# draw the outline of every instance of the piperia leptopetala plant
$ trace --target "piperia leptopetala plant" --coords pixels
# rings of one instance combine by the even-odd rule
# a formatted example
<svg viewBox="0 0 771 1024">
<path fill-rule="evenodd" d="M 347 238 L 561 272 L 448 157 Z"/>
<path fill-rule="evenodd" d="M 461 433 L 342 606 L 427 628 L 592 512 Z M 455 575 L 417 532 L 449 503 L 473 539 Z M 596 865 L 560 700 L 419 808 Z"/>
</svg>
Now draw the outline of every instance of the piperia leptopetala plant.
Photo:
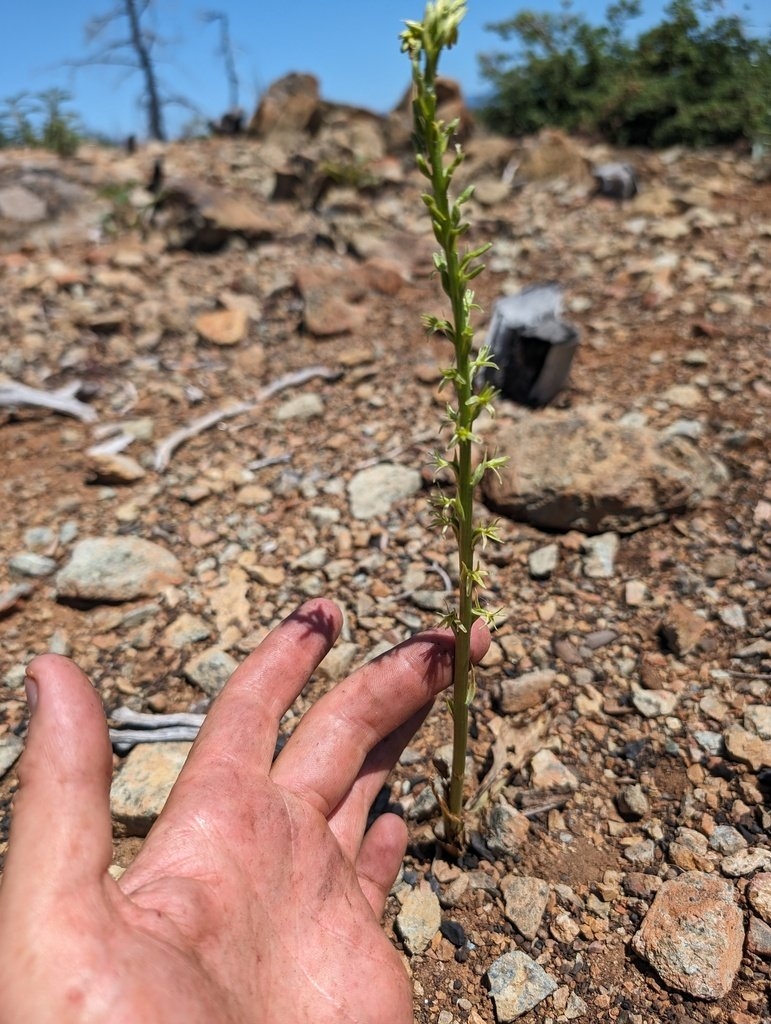
<svg viewBox="0 0 771 1024">
<path fill-rule="evenodd" d="M 464 158 L 460 145 L 452 145 L 458 122 L 443 123 L 438 117 L 436 84 L 440 54 L 457 42 L 458 28 L 466 12 L 466 0 L 436 0 L 427 4 L 422 22 L 408 21 L 401 35 L 402 49 L 412 61 L 414 137 L 417 167 L 430 183 L 423 197 L 440 250 L 434 254 L 434 263 L 451 309 L 447 319 L 427 314 L 423 320 L 429 331 L 446 336 L 454 345 L 455 363 L 443 371 L 443 385 L 454 389 L 454 401 L 447 405 L 447 422 L 451 431 L 445 449 L 434 456 L 437 470 L 449 471 L 454 479 L 454 493 L 438 492 L 433 498 L 436 523 L 443 532 L 451 531 L 457 540 L 459 579 L 458 605 L 446 613 L 443 623 L 451 627 L 456 638 L 453 693 L 449 703 L 453 718 L 453 756 L 449 784 L 439 796 L 443 816 L 445 841 L 456 846 L 463 837 L 463 796 L 468 735 L 469 706 L 475 693 L 474 670 L 470 662 L 470 632 L 476 618 L 492 621 L 492 616 L 481 607 L 478 594 L 486 575 L 476 559 L 477 548 L 488 540 L 497 540 L 495 526 L 474 523 L 474 490 L 487 470 L 496 470 L 505 460 L 501 458 L 472 458 L 472 447 L 480 442 L 474 431 L 474 423 L 482 411 L 489 411 L 496 392 L 488 385 L 477 391 L 474 383 L 481 369 L 492 365 L 487 347 L 473 351 L 472 313 L 477 309 L 469 284 L 484 268 L 479 258 L 488 250 L 489 244 L 461 252 L 459 243 L 470 227 L 463 219 L 463 206 L 473 195 L 473 185 L 451 198 L 452 177 Z"/>
</svg>

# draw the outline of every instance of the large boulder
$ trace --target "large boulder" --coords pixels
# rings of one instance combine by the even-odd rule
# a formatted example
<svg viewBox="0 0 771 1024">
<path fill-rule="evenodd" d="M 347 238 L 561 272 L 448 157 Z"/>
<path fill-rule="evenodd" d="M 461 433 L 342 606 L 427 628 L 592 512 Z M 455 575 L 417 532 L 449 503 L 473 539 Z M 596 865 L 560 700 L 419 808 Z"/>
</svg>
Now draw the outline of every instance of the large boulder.
<svg viewBox="0 0 771 1024">
<path fill-rule="evenodd" d="M 539 182 L 562 178 L 577 184 L 592 185 L 591 165 L 575 142 L 558 130 L 545 129 L 527 142 L 525 151 L 516 172 L 516 180 L 523 182 Z"/>
<path fill-rule="evenodd" d="M 344 104 L 324 102 L 321 107 L 321 121 L 317 141 L 320 162 L 333 165 L 338 162 L 363 170 L 366 166 L 383 158 L 387 154 L 383 119 L 378 115 L 366 109 Z"/>
<path fill-rule="evenodd" d="M 566 412 L 549 410 L 527 414 L 499 430 L 493 447 L 510 459 L 498 474 L 488 473 L 483 480 L 483 493 L 488 506 L 506 516 L 546 530 L 567 531 L 573 529 L 592 534 L 611 531 L 628 533 L 656 524 L 718 493 L 728 480 L 728 471 L 716 458 L 705 455 L 687 438 L 662 434 L 650 429 L 603 421 L 595 410 L 585 407 Z"/>
<path fill-rule="evenodd" d="M 469 139 L 474 129 L 474 119 L 465 102 L 460 85 L 456 80 L 440 76 L 436 82 L 437 104 L 437 112 L 440 119 L 446 123 L 457 120 L 458 126 L 454 137 L 456 141 L 463 143 Z M 410 85 L 392 112 L 388 115 L 387 126 L 387 134 L 389 151 L 411 150 L 412 146 L 412 135 L 414 130 L 412 108 L 414 86 Z"/>
<path fill-rule="evenodd" d="M 312 134 L 318 129 L 320 121 L 320 107 L 321 103 L 318 78 L 310 74 L 292 72 L 272 83 L 263 95 L 247 129 L 248 134 L 262 138 L 274 135 L 289 135 L 306 132 Z"/>
<path fill-rule="evenodd" d="M 664 882 L 632 943 L 634 951 L 652 965 L 666 985 L 698 999 L 719 1000 L 728 994 L 739 971 L 745 934 L 742 912 L 738 905 L 734 886 L 728 881 L 700 871 L 687 871 L 678 877 Z"/>
<path fill-rule="evenodd" d="M 160 164 L 156 163 L 157 190 L 158 196 L 153 209 L 152 224 L 162 231 L 170 248 L 184 248 L 193 251 L 217 251 L 234 235 L 252 241 L 268 239 L 285 229 L 286 224 L 277 208 L 255 203 L 251 197 L 241 197 L 210 187 L 199 181 L 176 177 L 165 180 Z"/>
</svg>

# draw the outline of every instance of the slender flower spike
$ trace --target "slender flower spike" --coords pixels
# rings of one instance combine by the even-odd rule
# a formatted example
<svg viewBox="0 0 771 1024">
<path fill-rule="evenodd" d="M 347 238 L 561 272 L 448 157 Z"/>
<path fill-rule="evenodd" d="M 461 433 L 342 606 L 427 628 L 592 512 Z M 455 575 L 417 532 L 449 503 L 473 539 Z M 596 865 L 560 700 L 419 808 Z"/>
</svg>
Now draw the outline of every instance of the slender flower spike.
<svg viewBox="0 0 771 1024">
<path fill-rule="evenodd" d="M 476 687 L 470 659 L 470 635 L 473 622 L 481 616 L 492 622 L 492 616 L 481 608 L 477 595 L 484 584 L 484 571 L 475 560 L 476 546 L 497 539 L 494 525 L 475 526 L 473 514 L 473 491 L 488 468 L 497 472 L 504 459 L 482 457 L 474 467 L 471 447 L 479 442 L 472 425 L 482 411 L 491 411 L 495 391 L 485 386 L 478 394 L 473 387 L 478 371 L 492 365 L 489 350 L 484 346 L 474 354 L 471 315 L 478 308 L 468 284 L 485 269 L 480 261 L 489 244 L 460 253 L 459 242 L 469 229 L 461 208 L 473 197 L 473 185 L 466 188 L 453 200 L 450 193 L 453 176 L 464 157 L 460 146 L 453 143 L 458 121 L 444 122 L 438 118 L 436 85 L 440 54 L 457 43 L 459 27 L 466 12 L 466 0 L 435 0 L 426 4 L 423 22 L 408 21 L 400 37 L 403 50 L 412 63 L 414 141 L 417 168 L 429 183 L 422 197 L 440 250 L 434 254 L 434 265 L 452 312 L 447 319 L 428 314 L 422 319 L 428 331 L 445 336 L 454 346 L 455 364 L 443 371 L 443 385 L 453 386 L 456 405 L 448 405 L 446 415 L 451 431 L 445 454 L 434 454 L 436 470 L 450 471 L 454 483 L 455 495 L 437 494 L 433 500 L 434 522 L 443 533 L 452 532 L 458 545 L 459 592 L 457 609 L 449 608 L 441 621 L 455 632 L 454 694 L 448 701 L 453 717 L 453 758 L 449 786 L 439 796 L 443 815 L 444 839 L 456 847 L 463 839 L 463 793 L 468 732 L 468 710 Z"/>
</svg>

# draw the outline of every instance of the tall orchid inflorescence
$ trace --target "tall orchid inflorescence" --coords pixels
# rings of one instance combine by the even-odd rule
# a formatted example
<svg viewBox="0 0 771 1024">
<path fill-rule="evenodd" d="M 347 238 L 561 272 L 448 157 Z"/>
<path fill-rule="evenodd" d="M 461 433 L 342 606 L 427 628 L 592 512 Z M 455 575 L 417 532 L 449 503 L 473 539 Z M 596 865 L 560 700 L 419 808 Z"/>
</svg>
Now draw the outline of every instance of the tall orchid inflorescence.
<svg viewBox="0 0 771 1024">
<path fill-rule="evenodd" d="M 456 846 L 463 836 L 463 795 L 468 734 L 469 707 L 475 693 L 474 669 L 470 662 L 470 633 L 476 618 L 491 620 L 492 616 L 479 605 L 478 590 L 484 586 L 485 573 L 476 560 L 476 547 L 497 538 L 495 525 L 475 525 L 473 511 L 474 491 L 487 469 L 496 470 L 506 460 L 487 457 L 486 453 L 474 464 L 471 447 L 480 442 L 473 429 L 475 420 L 485 410 L 489 411 L 496 392 L 488 385 L 477 392 L 474 385 L 479 370 L 492 365 L 486 345 L 474 353 L 471 313 L 479 308 L 468 285 L 484 268 L 479 258 L 490 248 L 489 243 L 460 254 L 459 242 L 470 226 L 463 219 L 463 207 L 474 194 L 471 185 L 452 200 L 450 193 L 453 176 L 465 157 L 459 145 L 451 146 L 459 122 L 442 123 L 437 112 L 437 73 L 440 54 L 457 42 L 458 28 L 466 12 L 466 0 L 436 0 L 427 4 L 422 22 L 408 21 L 401 35 L 402 49 L 412 61 L 414 137 L 417 167 L 430 184 L 423 197 L 440 250 L 434 254 L 434 263 L 452 311 L 447 319 L 427 314 L 423 321 L 430 332 L 446 336 L 454 345 L 455 363 L 443 371 L 443 386 L 452 385 L 455 401 L 447 405 L 447 419 L 451 432 L 444 452 L 434 453 L 435 468 L 452 473 L 455 493 L 438 492 L 433 499 L 436 523 L 444 533 L 450 529 L 457 540 L 459 577 L 458 607 L 448 611 L 442 623 L 451 627 L 456 639 L 453 694 L 449 702 L 453 718 L 453 756 L 449 784 L 439 796 L 443 815 L 445 841 Z"/>
</svg>

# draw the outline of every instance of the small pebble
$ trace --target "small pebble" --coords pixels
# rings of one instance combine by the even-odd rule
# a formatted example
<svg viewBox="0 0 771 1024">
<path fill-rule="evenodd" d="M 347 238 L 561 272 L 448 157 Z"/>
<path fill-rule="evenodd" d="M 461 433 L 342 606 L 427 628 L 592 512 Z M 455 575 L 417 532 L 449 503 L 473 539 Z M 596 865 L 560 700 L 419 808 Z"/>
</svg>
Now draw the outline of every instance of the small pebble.
<svg viewBox="0 0 771 1024">
<path fill-rule="evenodd" d="M 545 579 L 549 578 L 557 566 L 559 558 L 559 548 L 557 544 L 553 543 L 532 552 L 528 555 L 528 564 L 531 577 L 535 579 Z"/>
<path fill-rule="evenodd" d="M 585 555 L 583 567 L 584 576 L 595 579 L 612 578 L 615 572 L 615 559 L 619 545 L 619 536 L 614 533 L 606 533 L 593 537 L 586 538 L 582 545 Z"/>
<path fill-rule="evenodd" d="M 648 800 L 639 784 L 623 786 L 618 795 L 617 802 L 619 811 L 623 817 L 635 820 L 646 817 L 650 811 L 650 805 Z"/>
<path fill-rule="evenodd" d="M 718 614 L 721 621 L 726 625 L 734 629 L 745 629 L 747 624 L 744 609 L 739 604 L 732 604 L 719 610 Z"/>
<path fill-rule="evenodd" d="M 9 569 L 17 575 L 36 578 L 49 576 L 57 570 L 57 564 L 54 559 L 34 552 L 24 552 L 11 556 L 8 560 Z"/>
</svg>

